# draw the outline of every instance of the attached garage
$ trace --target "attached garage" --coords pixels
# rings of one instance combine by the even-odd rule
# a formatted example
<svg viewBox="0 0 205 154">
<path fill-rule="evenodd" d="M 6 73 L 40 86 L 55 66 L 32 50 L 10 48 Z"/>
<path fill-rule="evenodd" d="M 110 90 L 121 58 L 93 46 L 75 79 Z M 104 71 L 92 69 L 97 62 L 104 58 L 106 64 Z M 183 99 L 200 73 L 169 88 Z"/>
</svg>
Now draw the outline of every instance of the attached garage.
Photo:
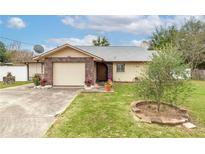
<svg viewBox="0 0 205 154">
<path fill-rule="evenodd" d="M 85 81 L 85 63 L 53 63 L 53 85 L 56 86 L 83 86 Z"/>
</svg>

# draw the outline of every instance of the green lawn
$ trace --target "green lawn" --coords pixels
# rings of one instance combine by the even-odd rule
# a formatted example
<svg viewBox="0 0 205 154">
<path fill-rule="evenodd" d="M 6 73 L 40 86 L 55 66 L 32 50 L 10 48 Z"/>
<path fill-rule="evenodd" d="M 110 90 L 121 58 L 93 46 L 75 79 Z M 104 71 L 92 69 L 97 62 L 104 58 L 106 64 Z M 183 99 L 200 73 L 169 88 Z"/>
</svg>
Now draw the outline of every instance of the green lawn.
<svg viewBox="0 0 205 154">
<path fill-rule="evenodd" d="M 30 81 L 18 81 L 13 84 L 3 84 L 3 82 L 0 82 L 0 89 L 5 88 L 18 86 L 26 84 L 31 83 Z"/>
<path fill-rule="evenodd" d="M 45 136 L 48 137 L 205 137 L 205 82 L 201 81 L 192 81 L 193 85 L 195 88 L 194 94 L 192 96 L 188 101 L 181 105 L 187 109 L 192 117 L 193 123 L 198 126 L 196 129 L 190 130 L 180 127 L 175 127 L 163 126 L 155 124 L 148 124 L 140 122 L 135 121 L 130 111 L 130 103 L 135 100 L 138 100 L 137 96 L 135 93 L 135 84 L 115 84 L 114 88 L 116 93 L 87 93 L 83 93 L 78 96 L 72 103 L 68 109 L 64 112 L 52 126 L 48 131 Z"/>
</svg>

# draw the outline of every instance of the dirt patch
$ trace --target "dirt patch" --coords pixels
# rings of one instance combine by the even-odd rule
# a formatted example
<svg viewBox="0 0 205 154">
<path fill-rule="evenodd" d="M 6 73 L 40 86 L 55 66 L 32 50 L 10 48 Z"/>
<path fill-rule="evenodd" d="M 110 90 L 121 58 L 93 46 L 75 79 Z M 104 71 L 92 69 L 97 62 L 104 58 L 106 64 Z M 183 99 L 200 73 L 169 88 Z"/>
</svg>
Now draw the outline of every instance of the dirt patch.
<svg viewBox="0 0 205 154">
<path fill-rule="evenodd" d="M 160 107 L 160 111 L 158 113 L 157 108 L 157 103 L 152 101 L 139 101 L 132 103 L 131 108 L 135 115 L 136 116 L 141 120 L 145 122 L 152 123 L 157 123 L 174 125 L 181 124 L 189 121 L 189 116 L 186 110 L 185 109 L 181 109 L 175 106 L 162 103 Z"/>
</svg>

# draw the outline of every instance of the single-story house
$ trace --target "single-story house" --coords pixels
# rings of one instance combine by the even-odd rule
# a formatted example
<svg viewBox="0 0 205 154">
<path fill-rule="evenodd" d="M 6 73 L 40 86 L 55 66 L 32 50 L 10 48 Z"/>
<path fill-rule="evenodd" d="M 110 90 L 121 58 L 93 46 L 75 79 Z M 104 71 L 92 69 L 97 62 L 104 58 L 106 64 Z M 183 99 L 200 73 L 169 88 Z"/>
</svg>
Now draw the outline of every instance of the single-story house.
<svg viewBox="0 0 205 154">
<path fill-rule="evenodd" d="M 153 51 L 147 50 L 146 49 L 134 46 L 108 46 L 104 47 L 88 46 L 73 46 L 69 44 L 65 44 L 47 52 L 43 53 L 33 59 L 37 62 L 40 61 L 42 65 L 38 66 L 42 68 L 44 76 L 47 80 L 47 84 L 55 86 L 82 86 L 86 80 L 91 80 L 93 85 L 97 82 L 106 81 L 110 78 L 114 81 L 125 82 L 130 82 L 135 81 L 136 78 L 139 78 L 146 67 L 146 62 L 151 61 L 151 58 Z"/>
</svg>

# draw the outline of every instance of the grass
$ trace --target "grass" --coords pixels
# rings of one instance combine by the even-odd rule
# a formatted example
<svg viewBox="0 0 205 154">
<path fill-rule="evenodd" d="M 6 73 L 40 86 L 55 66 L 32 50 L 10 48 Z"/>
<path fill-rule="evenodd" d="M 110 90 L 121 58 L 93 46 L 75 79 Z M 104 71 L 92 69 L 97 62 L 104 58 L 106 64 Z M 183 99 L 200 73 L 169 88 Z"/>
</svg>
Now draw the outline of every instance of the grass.
<svg viewBox="0 0 205 154">
<path fill-rule="evenodd" d="M 22 85 L 27 84 L 32 82 L 28 81 L 17 81 L 13 84 L 5 84 L 2 82 L 0 82 L 0 89 L 11 87 L 19 86 Z"/>
<path fill-rule="evenodd" d="M 176 127 L 164 126 L 156 124 L 150 124 L 139 122 L 134 120 L 133 116 L 130 111 L 130 103 L 138 99 L 135 93 L 135 84 L 115 84 L 115 93 L 93 93 L 89 94 L 83 93 L 78 96 L 66 110 L 57 120 L 46 133 L 45 137 L 205 137 L 205 82 L 201 81 L 192 81 L 193 85 L 195 88 L 194 94 L 192 96 L 188 101 L 180 105 L 187 109 L 192 117 L 193 121 L 197 126 L 197 129 L 189 130 L 182 127 Z"/>
</svg>

